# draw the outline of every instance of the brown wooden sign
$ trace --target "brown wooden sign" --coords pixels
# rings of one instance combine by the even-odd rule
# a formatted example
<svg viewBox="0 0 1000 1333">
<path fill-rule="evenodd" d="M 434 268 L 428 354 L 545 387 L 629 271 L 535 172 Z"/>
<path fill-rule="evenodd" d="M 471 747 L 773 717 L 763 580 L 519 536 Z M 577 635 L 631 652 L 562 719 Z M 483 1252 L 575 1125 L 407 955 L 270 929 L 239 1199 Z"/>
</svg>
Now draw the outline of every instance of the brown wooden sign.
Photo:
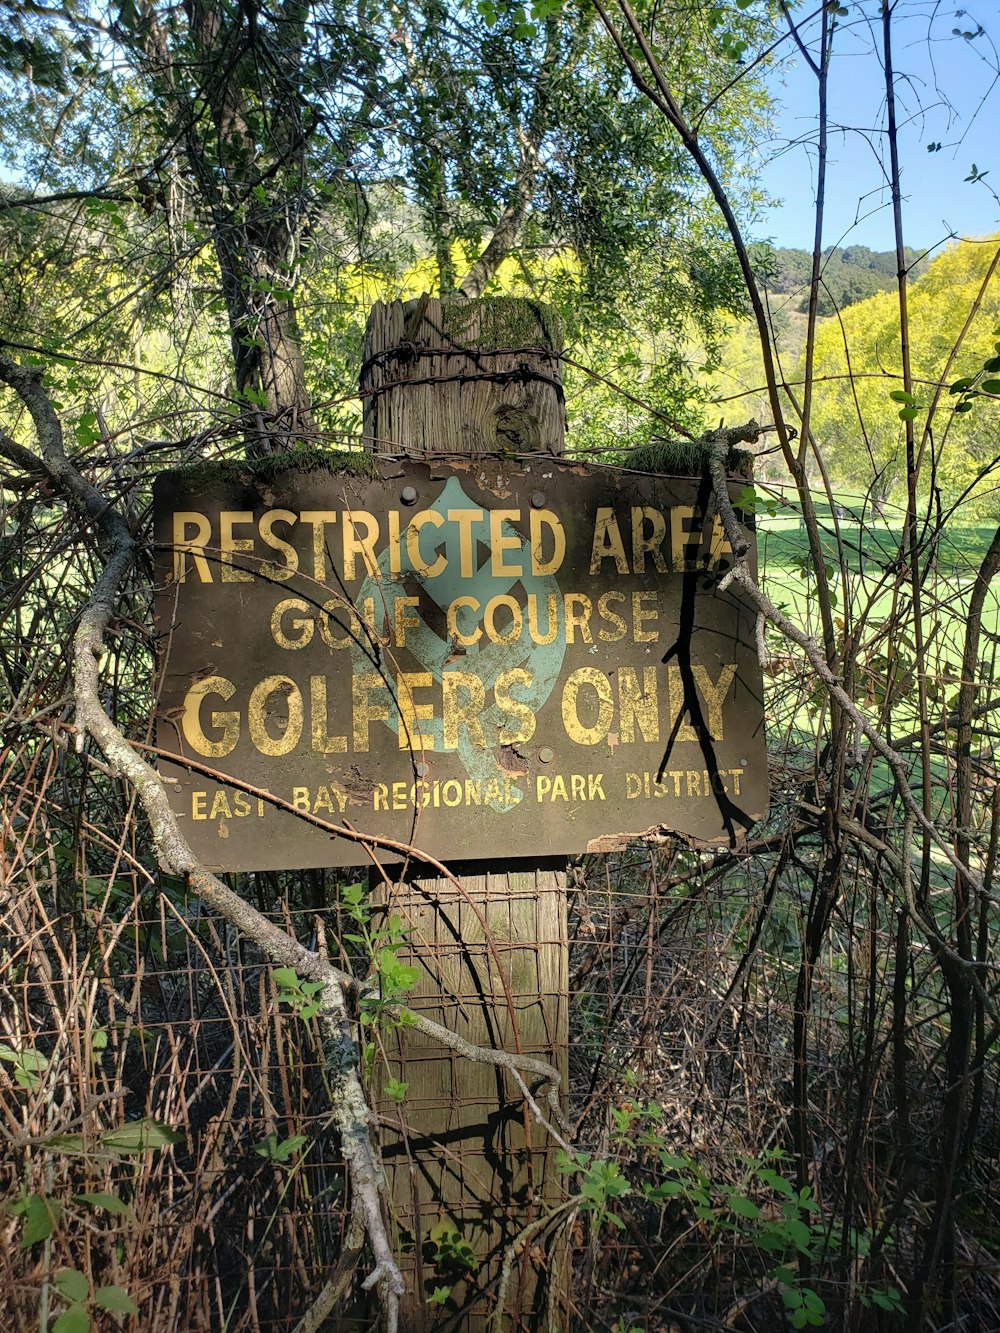
<svg viewBox="0 0 1000 1333">
<path fill-rule="evenodd" d="M 235 779 L 338 827 L 374 837 L 379 859 L 397 861 L 408 844 L 443 859 L 531 857 L 609 849 L 631 838 L 674 832 L 696 841 L 737 841 L 766 811 L 768 799 L 761 682 L 751 608 L 717 584 L 732 558 L 706 482 L 591 468 L 555 459 L 392 461 L 334 454 L 326 467 L 276 469 L 265 477 L 232 466 L 162 474 L 154 490 L 158 643 L 158 747 L 202 766 L 198 772 L 161 759 L 160 767 L 187 836 L 206 865 L 231 871 L 369 864 L 363 843 L 314 826 L 227 781 Z"/>
</svg>

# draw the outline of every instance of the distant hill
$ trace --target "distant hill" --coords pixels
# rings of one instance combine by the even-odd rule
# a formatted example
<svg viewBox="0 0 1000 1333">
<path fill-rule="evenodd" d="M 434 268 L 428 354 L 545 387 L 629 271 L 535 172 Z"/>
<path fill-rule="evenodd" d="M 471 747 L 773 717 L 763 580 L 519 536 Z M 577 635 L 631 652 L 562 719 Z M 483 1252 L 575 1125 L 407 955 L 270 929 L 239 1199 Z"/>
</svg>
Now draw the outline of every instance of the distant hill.
<svg viewBox="0 0 1000 1333">
<path fill-rule="evenodd" d="M 896 251 L 874 251 L 865 246 L 856 245 L 842 248 L 830 247 L 823 252 L 822 283 L 818 300 L 818 314 L 825 316 L 881 291 L 893 289 L 896 284 Z M 789 297 L 787 307 L 794 311 L 805 311 L 808 304 L 808 288 L 812 265 L 811 253 L 803 249 L 760 246 L 754 256 L 758 277 L 770 294 Z M 914 279 L 927 269 L 929 262 L 920 249 L 905 247 L 904 254 L 910 278 Z"/>
</svg>

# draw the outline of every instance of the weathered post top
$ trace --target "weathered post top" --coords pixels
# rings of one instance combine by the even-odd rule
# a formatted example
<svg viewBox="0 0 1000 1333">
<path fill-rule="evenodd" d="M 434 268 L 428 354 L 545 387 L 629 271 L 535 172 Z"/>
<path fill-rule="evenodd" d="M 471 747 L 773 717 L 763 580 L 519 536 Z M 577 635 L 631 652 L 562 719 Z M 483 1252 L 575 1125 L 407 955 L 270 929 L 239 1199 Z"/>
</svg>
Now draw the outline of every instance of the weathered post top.
<svg viewBox="0 0 1000 1333">
<path fill-rule="evenodd" d="M 561 453 L 565 427 L 561 371 L 562 329 L 556 313 L 534 301 L 509 297 L 443 302 L 425 295 L 409 302 L 377 303 L 371 311 L 365 335 L 360 387 L 364 402 L 364 436 L 369 447 L 379 451 L 483 453 Z"/>
</svg>

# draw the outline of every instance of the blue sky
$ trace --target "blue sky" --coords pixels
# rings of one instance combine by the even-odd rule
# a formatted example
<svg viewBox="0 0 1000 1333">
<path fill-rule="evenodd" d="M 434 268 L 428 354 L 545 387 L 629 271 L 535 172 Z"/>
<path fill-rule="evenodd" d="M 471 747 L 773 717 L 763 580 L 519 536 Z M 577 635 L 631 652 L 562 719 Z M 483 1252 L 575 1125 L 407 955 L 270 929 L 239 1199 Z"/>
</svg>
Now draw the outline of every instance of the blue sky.
<svg viewBox="0 0 1000 1333">
<path fill-rule="evenodd" d="M 904 241 L 913 246 L 936 248 L 953 232 L 965 237 L 1000 231 L 1000 205 L 991 190 L 1000 191 L 1000 84 L 995 39 L 1000 42 L 995 0 L 980 6 L 982 14 L 952 4 L 939 7 L 905 0 L 896 6 L 893 46 L 904 214 Z M 824 244 L 863 244 L 879 250 L 894 248 L 890 190 L 886 182 L 888 163 L 885 93 L 877 5 L 852 4 L 835 37 L 829 84 L 830 141 Z M 769 88 L 781 104 L 775 140 L 759 145 L 767 164 L 762 177 L 765 190 L 782 200 L 752 230 L 756 239 L 772 238 L 777 245 L 812 247 L 817 123 L 815 78 L 800 54 L 776 67 L 769 79 Z M 981 21 L 988 31 L 970 41 L 951 30 L 977 32 Z M 967 182 L 973 163 L 985 177 L 980 183 Z M 942 144 L 940 152 L 927 152 L 929 142 Z M 876 16 L 871 27 L 865 21 L 865 10 Z"/>
</svg>

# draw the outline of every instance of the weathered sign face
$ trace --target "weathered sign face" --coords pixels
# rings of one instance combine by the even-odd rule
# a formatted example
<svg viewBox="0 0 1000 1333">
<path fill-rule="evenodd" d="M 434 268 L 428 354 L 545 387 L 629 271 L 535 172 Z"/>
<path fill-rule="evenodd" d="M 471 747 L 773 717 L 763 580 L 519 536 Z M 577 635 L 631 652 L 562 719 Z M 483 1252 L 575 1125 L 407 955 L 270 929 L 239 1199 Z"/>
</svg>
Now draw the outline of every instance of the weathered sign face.
<svg viewBox="0 0 1000 1333">
<path fill-rule="evenodd" d="M 232 870 L 370 864 L 362 834 L 379 860 L 397 860 L 410 844 L 441 859 L 532 857 L 608 849 L 632 837 L 672 831 L 696 840 L 735 842 L 767 809 L 767 781 L 753 610 L 717 585 L 732 556 L 705 483 L 593 469 L 552 459 L 372 462 L 363 474 L 353 471 L 283 469 L 263 480 L 231 468 L 164 474 L 154 488 L 159 658 L 158 747 L 200 765 L 194 772 L 162 759 L 160 766 L 187 837 L 207 866 Z M 295 817 L 297 810 L 349 831 L 343 837 Z M 292 808 L 276 809 L 260 791 Z"/>
</svg>

